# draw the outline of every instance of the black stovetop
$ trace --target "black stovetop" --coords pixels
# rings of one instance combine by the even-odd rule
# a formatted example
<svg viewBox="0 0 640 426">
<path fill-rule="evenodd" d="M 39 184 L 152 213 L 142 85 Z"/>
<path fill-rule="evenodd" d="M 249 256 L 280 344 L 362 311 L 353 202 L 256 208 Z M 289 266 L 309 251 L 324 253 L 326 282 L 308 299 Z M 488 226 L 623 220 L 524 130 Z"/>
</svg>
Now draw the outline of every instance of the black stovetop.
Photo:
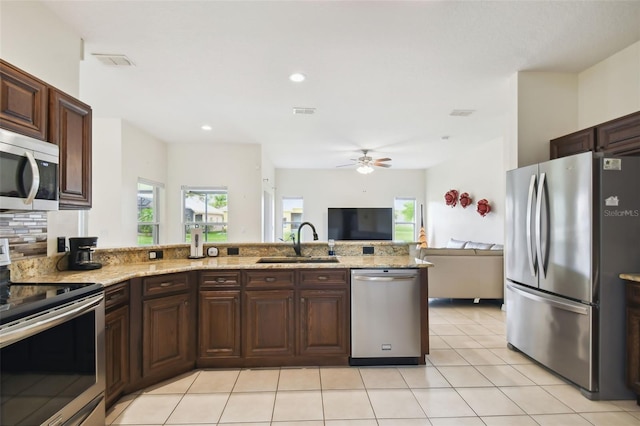
<svg viewBox="0 0 640 426">
<path fill-rule="evenodd" d="M 88 283 L 23 283 L 5 282 L 0 284 L 0 325 L 8 323 L 55 307 L 92 294 L 97 293 L 103 290 L 102 284 Z"/>
</svg>

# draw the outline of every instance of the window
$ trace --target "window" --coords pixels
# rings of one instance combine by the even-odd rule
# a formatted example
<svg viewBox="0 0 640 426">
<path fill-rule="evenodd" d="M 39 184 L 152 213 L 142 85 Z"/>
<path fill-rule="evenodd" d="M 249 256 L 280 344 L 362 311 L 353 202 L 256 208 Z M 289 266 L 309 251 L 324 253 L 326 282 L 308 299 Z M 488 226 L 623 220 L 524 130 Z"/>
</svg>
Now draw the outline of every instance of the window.
<svg viewBox="0 0 640 426">
<path fill-rule="evenodd" d="M 283 214 L 282 221 L 282 237 L 285 241 L 290 240 L 292 235 L 296 232 L 302 222 L 303 212 L 303 197 L 283 197 L 282 202 L 282 210 Z"/>
<path fill-rule="evenodd" d="M 394 198 L 394 240 L 397 241 L 412 242 L 416 241 L 416 200 L 413 198 Z"/>
<path fill-rule="evenodd" d="M 226 187 L 199 188 L 193 187 L 182 187 L 183 197 L 183 219 L 184 241 L 191 242 L 191 229 L 196 227 L 203 228 L 203 238 L 205 242 L 223 241 L 227 241 L 228 205 L 228 193 Z"/>
<path fill-rule="evenodd" d="M 142 179 L 138 179 L 137 190 L 137 210 L 138 208 L 137 243 L 139 246 L 159 244 L 159 196 L 160 191 L 163 186 L 162 184 Z"/>
</svg>

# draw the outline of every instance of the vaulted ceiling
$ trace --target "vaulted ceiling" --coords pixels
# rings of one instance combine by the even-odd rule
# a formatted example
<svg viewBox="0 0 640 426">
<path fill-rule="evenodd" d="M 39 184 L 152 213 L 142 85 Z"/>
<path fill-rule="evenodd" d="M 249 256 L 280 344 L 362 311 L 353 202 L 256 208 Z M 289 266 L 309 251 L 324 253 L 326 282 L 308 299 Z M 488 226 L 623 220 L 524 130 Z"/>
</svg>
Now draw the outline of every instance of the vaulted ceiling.
<svg viewBox="0 0 640 426">
<path fill-rule="evenodd" d="M 81 99 L 92 105 L 95 117 L 121 117 L 167 143 L 257 143 L 277 168 L 333 168 L 361 155 L 360 149 L 369 149 L 372 157 L 391 157 L 394 169 L 424 168 L 452 157 L 459 151 L 504 135 L 509 104 L 508 80 L 518 71 L 581 72 L 640 39 L 640 1 L 152 1 L 55 1 L 44 2 L 85 39 L 85 58 L 81 65 Z M 134 66 L 107 66 L 93 54 L 124 54 Z M 293 107 L 314 108 L 314 114 L 293 114 Z M 293 72 L 305 74 L 306 80 L 298 83 L 288 80 Z M 450 115 L 455 110 L 472 110 L 471 116 Z"/>
</svg>

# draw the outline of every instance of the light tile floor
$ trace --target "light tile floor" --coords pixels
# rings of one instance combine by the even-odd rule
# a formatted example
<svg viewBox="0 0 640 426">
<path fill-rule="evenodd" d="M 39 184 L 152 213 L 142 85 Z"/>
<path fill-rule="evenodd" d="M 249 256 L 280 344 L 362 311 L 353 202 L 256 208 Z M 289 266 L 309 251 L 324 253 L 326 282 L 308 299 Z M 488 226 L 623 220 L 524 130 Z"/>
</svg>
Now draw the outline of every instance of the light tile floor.
<svg viewBox="0 0 640 426">
<path fill-rule="evenodd" d="M 430 303 L 430 351 L 426 366 L 392 367 L 322 367 L 238 370 L 197 370 L 122 398 L 107 412 L 107 424 L 167 425 L 304 426 L 436 426 L 459 425 L 517 426 L 534 425 L 580 426 L 584 425 L 613 426 L 640 425 L 640 407 L 633 401 L 591 401 L 581 395 L 578 390 L 521 355 L 506 348 L 505 331 L 505 314 L 497 304 L 487 303 L 476 304 L 438 300 Z"/>
</svg>

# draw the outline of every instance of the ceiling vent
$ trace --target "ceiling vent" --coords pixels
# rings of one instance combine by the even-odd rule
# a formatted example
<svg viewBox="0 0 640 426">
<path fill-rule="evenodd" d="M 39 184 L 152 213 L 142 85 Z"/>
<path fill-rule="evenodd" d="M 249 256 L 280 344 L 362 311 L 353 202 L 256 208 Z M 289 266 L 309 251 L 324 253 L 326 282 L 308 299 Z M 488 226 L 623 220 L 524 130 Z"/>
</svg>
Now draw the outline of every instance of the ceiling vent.
<svg viewBox="0 0 640 426">
<path fill-rule="evenodd" d="M 467 110 L 460 109 L 456 109 L 451 111 L 450 116 L 453 116 L 466 117 L 472 114 L 476 110 L 465 109 Z"/>
<path fill-rule="evenodd" d="M 92 53 L 92 57 L 93 56 L 105 65 L 112 66 L 132 66 L 136 65 L 125 55 L 115 54 L 102 54 Z"/>
<path fill-rule="evenodd" d="M 293 114 L 296 115 L 310 115 L 314 114 L 316 109 L 315 108 L 301 107 L 293 107 Z"/>
</svg>

